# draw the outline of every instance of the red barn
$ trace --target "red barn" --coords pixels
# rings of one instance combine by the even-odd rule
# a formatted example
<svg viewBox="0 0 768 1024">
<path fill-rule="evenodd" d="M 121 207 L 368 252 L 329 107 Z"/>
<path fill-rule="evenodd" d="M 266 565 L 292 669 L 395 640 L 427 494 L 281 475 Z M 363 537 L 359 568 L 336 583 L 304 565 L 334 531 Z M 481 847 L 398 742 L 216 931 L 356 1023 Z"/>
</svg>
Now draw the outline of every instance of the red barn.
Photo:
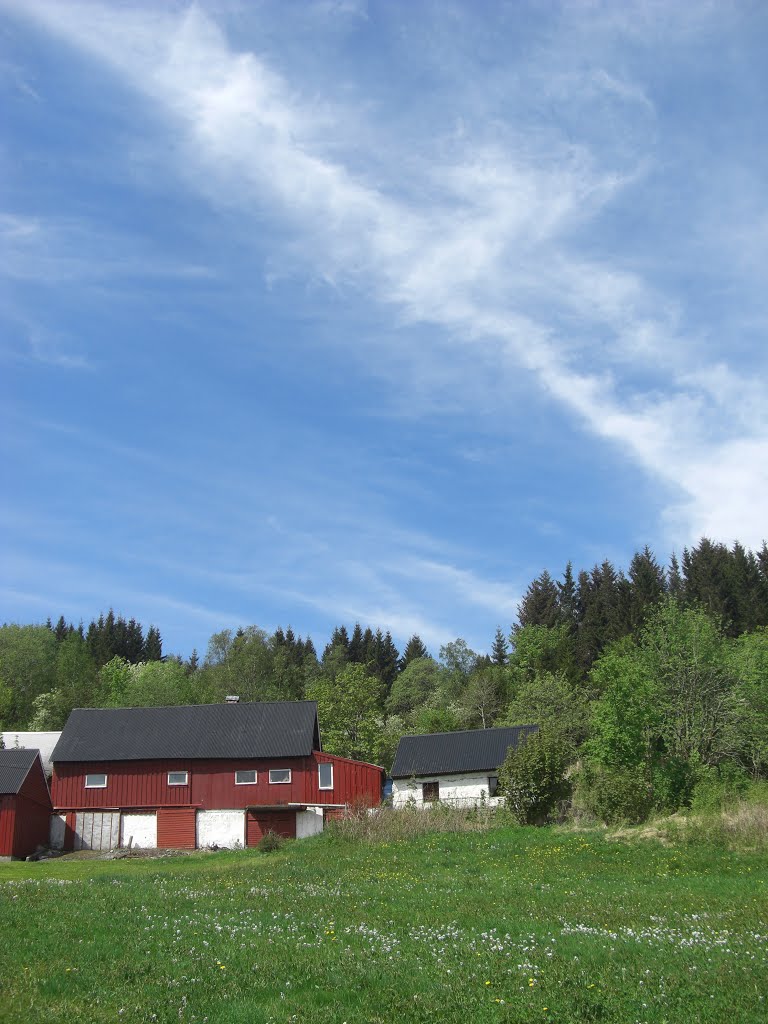
<svg viewBox="0 0 768 1024">
<path fill-rule="evenodd" d="M 378 766 L 322 753 L 315 701 L 240 703 L 157 708 L 77 709 L 72 712 L 53 753 L 52 801 L 60 820 L 54 824 L 59 844 L 67 848 L 106 849 L 121 845 L 175 848 L 256 845 L 267 830 L 298 839 L 322 831 L 324 817 L 354 802 L 379 804 L 384 772 Z"/>
<path fill-rule="evenodd" d="M 38 845 L 48 846 L 50 815 L 53 808 L 38 749 L 0 749 L 0 859 L 11 858 L 23 858 L 35 852 Z"/>
</svg>

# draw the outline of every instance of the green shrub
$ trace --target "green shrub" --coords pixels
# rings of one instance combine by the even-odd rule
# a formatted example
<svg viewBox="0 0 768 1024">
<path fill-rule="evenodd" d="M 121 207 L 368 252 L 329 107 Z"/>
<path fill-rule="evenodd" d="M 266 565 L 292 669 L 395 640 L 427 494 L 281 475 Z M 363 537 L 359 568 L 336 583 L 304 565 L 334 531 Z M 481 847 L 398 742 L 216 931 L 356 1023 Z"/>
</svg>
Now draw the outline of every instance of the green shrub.
<svg viewBox="0 0 768 1024">
<path fill-rule="evenodd" d="M 270 830 L 262 838 L 258 845 L 259 852 L 268 853 L 278 851 L 284 846 L 286 841 L 284 837 Z"/>
<path fill-rule="evenodd" d="M 607 769 L 587 762 L 579 773 L 574 801 L 577 809 L 586 812 L 606 824 L 637 824 L 646 820 L 654 805 L 654 790 L 650 775 L 641 769 Z"/>
<path fill-rule="evenodd" d="M 570 791 L 570 784 L 565 775 L 572 760 L 572 748 L 562 737 L 540 731 L 527 737 L 516 750 L 510 748 L 504 762 L 499 771 L 499 791 L 505 796 L 507 809 L 519 824 L 542 824 L 547 821 L 557 806 L 566 798 Z"/>
<path fill-rule="evenodd" d="M 714 768 L 709 768 L 701 770 L 693 789 L 690 805 L 693 813 L 719 812 L 733 806 L 742 798 L 746 796 L 752 781 L 746 772 L 737 765 L 729 762 Z"/>
</svg>

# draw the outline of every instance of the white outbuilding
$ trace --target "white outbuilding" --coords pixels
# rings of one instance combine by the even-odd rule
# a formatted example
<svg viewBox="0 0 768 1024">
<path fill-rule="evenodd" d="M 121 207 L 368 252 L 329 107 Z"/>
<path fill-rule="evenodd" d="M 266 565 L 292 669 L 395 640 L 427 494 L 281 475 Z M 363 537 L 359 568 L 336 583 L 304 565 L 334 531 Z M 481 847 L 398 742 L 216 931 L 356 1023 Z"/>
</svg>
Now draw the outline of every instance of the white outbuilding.
<svg viewBox="0 0 768 1024">
<path fill-rule="evenodd" d="M 393 781 L 392 795 L 394 808 L 411 804 L 430 805 L 437 801 L 454 806 L 469 807 L 484 803 L 494 807 L 502 801 L 497 795 L 498 772 L 510 748 L 516 749 L 527 736 L 538 731 L 538 724 L 401 737 L 391 774 Z"/>
</svg>

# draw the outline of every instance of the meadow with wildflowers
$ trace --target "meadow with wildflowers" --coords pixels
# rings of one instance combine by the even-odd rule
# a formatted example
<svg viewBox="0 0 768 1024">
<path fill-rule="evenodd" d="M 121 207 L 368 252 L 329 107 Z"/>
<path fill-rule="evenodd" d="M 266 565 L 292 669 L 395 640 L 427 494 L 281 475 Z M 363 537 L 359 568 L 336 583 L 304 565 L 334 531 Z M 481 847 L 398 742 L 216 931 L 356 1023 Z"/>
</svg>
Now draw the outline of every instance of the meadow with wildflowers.
<svg viewBox="0 0 768 1024">
<path fill-rule="evenodd" d="M 662 1022 L 756 1022 L 768 1019 L 768 859 L 763 854 L 704 845 L 612 842 L 601 831 L 500 827 L 481 832 L 423 834 L 398 843 L 359 843 L 328 833 L 267 855 L 247 850 L 149 860 L 70 860 L 0 865 L 0 1020 L 16 1024 L 90 1022 L 222 1024 L 374 1024 L 390 1022 Z"/>
</svg>

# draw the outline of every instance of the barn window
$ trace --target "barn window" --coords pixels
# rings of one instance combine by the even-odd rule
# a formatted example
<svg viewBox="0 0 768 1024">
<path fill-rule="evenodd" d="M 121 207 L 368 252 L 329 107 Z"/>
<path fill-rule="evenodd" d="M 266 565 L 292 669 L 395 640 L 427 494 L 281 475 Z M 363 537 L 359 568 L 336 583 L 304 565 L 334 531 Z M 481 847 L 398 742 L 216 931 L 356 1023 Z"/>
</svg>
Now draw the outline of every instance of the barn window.
<svg viewBox="0 0 768 1024">
<path fill-rule="evenodd" d="M 493 775 L 488 777 L 488 793 L 489 797 L 494 797 L 497 795 L 498 787 L 498 776 Z"/>
<path fill-rule="evenodd" d="M 238 785 L 251 785 L 257 783 L 257 770 L 239 770 L 235 772 L 235 783 Z"/>
<path fill-rule="evenodd" d="M 429 782 L 423 783 L 422 789 L 423 793 L 423 801 L 428 802 L 439 801 L 439 784 L 438 780 L 433 782 Z"/>
<path fill-rule="evenodd" d="M 323 762 L 318 764 L 319 782 L 319 790 L 333 790 L 333 764 L 329 762 Z"/>
<path fill-rule="evenodd" d="M 102 773 L 97 773 L 93 774 L 86 774 L 85 779 L 85 788 L 106 788 L 107 784 L 107 775 Z"/>
<path fill-rule="evenodd" d="M 168 772 L 167 783 L 170 786 L 182 786 L 188 784 L 188 771 L 171 771 L 173 772 Z"/>
<path fill-rule="evenodd" d="M 282 784 L 291 782 L 291 769 L 271 769 L 269 772 L 269 780 L 270 784 Z"/>
</svg>

